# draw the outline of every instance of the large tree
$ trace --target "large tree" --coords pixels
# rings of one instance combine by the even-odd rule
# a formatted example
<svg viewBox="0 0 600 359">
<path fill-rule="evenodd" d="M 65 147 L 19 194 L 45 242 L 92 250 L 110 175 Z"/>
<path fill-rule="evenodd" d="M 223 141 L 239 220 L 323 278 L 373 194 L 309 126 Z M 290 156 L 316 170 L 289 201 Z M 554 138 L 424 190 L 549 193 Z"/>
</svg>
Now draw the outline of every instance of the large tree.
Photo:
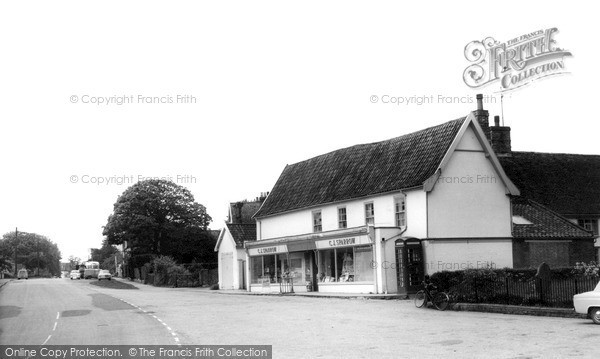
<svg viewBox="0 0 600 359">
<path fill-rule="evenodd" d="M 10 261 L 10 266 L 14 269 L 14 251 L 17 250 L 17 263 L 28 269 L 38 268 L 42 270 L 46 270 L 53 275 L 60 275 L 60 264 L 61 254 L 56 244 L 44 236 L 34 233 L 18 232 L 18 237 L 15 237 L 15 232 L 10 232 L 3 235 L 3 237 L 0 241 L 0 265 L 6 266 L 6 262 Z"/>
<path fill-rule="evenodd" d="M 122 244 L 126 241 L 132 255 L 141 258 L 149 258 L 153 256 L 167 254 L 172 255 L 180 262 L 187 261 L 191 257 L 181 255 L 182 243 L 189 240 L 202 242 L 203 238 L 211 219 L 203 205 L 197 203 L 189 190 L 170 181 L 152 179 L 138 182 L 124 191 L 118 198 L 114 206 L 114 211 L 109 217 L 103 231 L 108 244 Z"/>
<path fill-rule="evenodd" d="M 102 248 L 91 248 L 91 261 L 97 261 L 101 263 L 107 259 L 112 257 L 118 251 L 113 245 L 109 243 L 107 239 L 102 240 Z"/>
</svg>

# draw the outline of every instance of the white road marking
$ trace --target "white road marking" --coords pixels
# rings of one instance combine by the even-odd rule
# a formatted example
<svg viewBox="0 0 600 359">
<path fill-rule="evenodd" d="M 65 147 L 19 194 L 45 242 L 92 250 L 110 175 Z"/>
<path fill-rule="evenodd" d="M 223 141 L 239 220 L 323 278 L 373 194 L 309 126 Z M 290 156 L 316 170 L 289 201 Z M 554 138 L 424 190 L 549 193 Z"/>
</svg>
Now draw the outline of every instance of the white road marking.
<svg viewBox="0 0 600 359">
<path fill-rule="evenodd" d="M 174 338 L 178 346 L 181 346 L 180 339 L 178 338 L 176 333 L 163 321 L 155 315 L 142 309 L 141 307 L 134 305 L 124 300 L 125 299 L 118 298 L 114 296 L 109 294 L 109 296 L 110 296 L 132 306 L 133 307 L 138 309 L 144 313 L 146 313 L 154 318 L 166 327 L 167 329 Z"/>
<path fill-rule="evenodd" d="M 55 322 L 54 324 L 53 331 L 55 331 L 57 326 L 58 322 Z"/>
<path fill-rule="evenodd" d="M 60 319 L 59 318 L 60 312 L 57 312 L 56 320 Z"/>
<path fill-rule="evenodd" d="M 47 336 L 49 337 L 40 345 L 45 345 L 49 340 L 51 337 L 51 335 Z"/>
</svg>

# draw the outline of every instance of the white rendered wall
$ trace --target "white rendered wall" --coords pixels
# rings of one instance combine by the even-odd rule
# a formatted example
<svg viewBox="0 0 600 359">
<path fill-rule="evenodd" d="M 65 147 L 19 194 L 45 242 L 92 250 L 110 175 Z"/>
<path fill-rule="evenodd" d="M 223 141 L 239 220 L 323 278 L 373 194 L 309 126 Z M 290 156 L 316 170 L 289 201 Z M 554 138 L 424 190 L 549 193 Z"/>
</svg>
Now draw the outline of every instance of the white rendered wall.
<svg viewBox="0 0 600 359">
<path fill-rule="evenodd" d="M 261 240 L 302 234 L 313 233 L 312 215 L 314 211 L 321 211 L 322 223 L 322 231 L 338 230 L 338 207 L 346 207 L 347 228 L 365 226 L 365 204 L 370 202 L 374 203 L 375 219 L 374 227 L 395 227 L 395 215 L 394 198 L 402 193 L 397 192 L 356 200 L 336 203 L 288 213 L 260 219 L 257 234 Z M 426 233 L 426 195 L 421 189 L 407 192 L 407 222 L 411 235 L 422 238 Z"/>
<path fill-rule="evenodd" d="M 428 275 L 439 271 L 450 270 L 448 271 L 458 270 L 484 268 L 488 267 L 493 268 L 502 268 L 507 267 L 512 268 L 513 264 L 512 255 L 512 239 L 495 240 L 489 239 L 467 239 L 457 240 L 443 240 L 423 241 L 423 248 L 425 256 L 425 270 Z"/>
<path fill-rule="evenodd" d="M 509 198 L 506 194 L 506 189 L 500 177 L 486 156 L 472 129 L 469 127 L 455 152 L 432 190 L 428 195 L 428 238 L 470 237 L 481 238 L 487 237 L 506 238 L 511 237 L 511 207 Z"/>
</svg>

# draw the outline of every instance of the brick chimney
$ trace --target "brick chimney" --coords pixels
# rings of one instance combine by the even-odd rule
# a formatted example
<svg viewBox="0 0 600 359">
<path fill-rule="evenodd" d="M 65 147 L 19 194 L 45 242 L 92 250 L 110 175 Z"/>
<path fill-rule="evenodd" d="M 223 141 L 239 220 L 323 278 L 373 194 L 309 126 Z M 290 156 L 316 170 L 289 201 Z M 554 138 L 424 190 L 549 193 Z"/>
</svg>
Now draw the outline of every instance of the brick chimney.
<svg viewBox="0 0 600 359">
<path fill-rule="evenodd" d="M 502 156 L 506 157 L 511 156 L 511 138 L 510 134 L 511 128 L 507 126 L 500 126 L 500 120 L 499 116 L 494 116 L 494 126 L 489 128 L 492 147 L 497 156 L 503 157 Z"/>
<path fill-rule="evenodd" d="M 477 106 L 477 110 L 473 111 L 473 114 L 481 127 L 489 142 L 490 141 L 489 112 L 483 109 L 483 94 L 476 94 Z"/>
<path fill-rule="evenodd" d="M 243 202 L 237 202 L 232 205 L 232 219 L 231 223 L 243 223 L 242 210 L 242 208 L 244 204 Z"/>
</svg>

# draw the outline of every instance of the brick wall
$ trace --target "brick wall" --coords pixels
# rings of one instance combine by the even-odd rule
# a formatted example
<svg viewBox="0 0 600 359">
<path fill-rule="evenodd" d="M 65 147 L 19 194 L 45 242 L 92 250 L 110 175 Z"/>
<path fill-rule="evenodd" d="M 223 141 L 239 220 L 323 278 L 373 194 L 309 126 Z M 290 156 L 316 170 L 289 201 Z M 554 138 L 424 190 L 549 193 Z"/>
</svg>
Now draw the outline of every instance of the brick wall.
<svg viewBox="0 0 600 359">
<path fill-rule="evenodd" d="M 513 240 L 513 268 L 537 268 L 543 261 L 553 268 L 574 266 L 576 262 L 588 262 L 596 260 L 596 251 L 593 240 L 588 239 L 582 240 L 574 240 L 570 242 L 551 242 L 547 241 L 531 242 L 526 242 L 522 240 Z"/>
</svg>

